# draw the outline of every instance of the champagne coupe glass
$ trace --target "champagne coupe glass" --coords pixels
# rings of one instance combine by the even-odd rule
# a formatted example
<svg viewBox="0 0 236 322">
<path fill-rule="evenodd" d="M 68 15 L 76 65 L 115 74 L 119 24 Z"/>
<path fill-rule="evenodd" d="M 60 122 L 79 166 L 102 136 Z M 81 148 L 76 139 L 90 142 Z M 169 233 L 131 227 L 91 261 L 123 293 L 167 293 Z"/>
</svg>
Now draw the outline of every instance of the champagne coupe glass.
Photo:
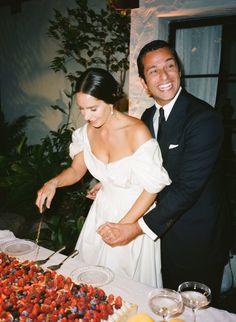
<svg viewBox="0 0 236 322">
<path fill-rule="evenodd" d="M 186 281 L 179 285 L 178 290 L 182 296 L 184 305 L 192 309 L 193 315 L 193 321 L 196 322 L 196 312 L 197 310 L 206 306 L 211 302 L 211 292 L 210 288 L 206 285 L 198 282 L 192 281 Z"/>
<path fill-rule="evenodd" d="M 163 319 L 163 321 L 168 321 L 168 319 L 178 313 L 182 312 L 183 306 L 183 301 L 181 295 L 177 292 L 173 290 L 165 288 L 161 289 L 155 289 L 148 293 L 148 302 L 149 306 L 153 312 L 157 315 L 161 316 Z"/>
</svg>

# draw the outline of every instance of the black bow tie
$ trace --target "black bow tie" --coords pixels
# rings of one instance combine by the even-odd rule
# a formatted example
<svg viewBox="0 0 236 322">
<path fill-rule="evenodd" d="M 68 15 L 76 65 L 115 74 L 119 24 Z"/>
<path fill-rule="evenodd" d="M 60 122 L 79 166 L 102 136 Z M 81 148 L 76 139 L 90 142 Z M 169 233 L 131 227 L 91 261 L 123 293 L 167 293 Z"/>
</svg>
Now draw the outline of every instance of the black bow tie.
<svg viewBox="0 0 236 322">
<path fill-rule="evenodd" d="M 159 142 L 161 135 L 161 133 L 163 129 L 163 127 L 165 123 L 166 122 L 164 113 L 164 109 L 162 108 L 163 107 L 159 108 L 159 123 L 158 128 L 157 139 Z"/>
</svg>

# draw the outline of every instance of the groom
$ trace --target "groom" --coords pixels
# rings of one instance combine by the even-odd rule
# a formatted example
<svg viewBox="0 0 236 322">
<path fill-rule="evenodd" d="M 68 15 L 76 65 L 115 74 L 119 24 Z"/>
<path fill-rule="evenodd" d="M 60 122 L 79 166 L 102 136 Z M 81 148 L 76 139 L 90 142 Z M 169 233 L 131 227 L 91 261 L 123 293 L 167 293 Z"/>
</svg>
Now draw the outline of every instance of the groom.
<svg viewBox="0 0 236 322">
<path fill-rule="evenodd" d="M 212 289 L 213 299 L 213 305 L 217 305 L 217 300 L 219 295 L 224 267 L 228 259 L 227 220 L 224 206 L 219 157 L 224 134 L 221 121 L 214 109 L 205 102 L 191 95 L 181 87 L 181 72 L 180 63 L 176 52 L 165 41 L 155 40 L 145 45 L 142 49 L 137 60 L 139 74 L 143 87 L 154 100 L 154 105 L 146 110 L 142 117 L 154 137 L 161 125 L 161 131 L 158 135 L 158 140 L 162 153 L 164 166 L 173 182 L 158 194 L 156 207 L 137 222 L 132 224 L 122 224 L 108 223 L 99 228 L 99 232 L 106 243 L 113 247 L 126 244 L 139 235 L 145 233 L 153 239 L 161 238 L 163 286 L 167 288 L 177 289 L 178 285 L 184 281 L 193 280 L 207 284 Z M 161 107 L 163 108 L 164 120 L 160 126 L 158 121 Z M 106 236 L 113 234 L 113 238 Z"/>
</svg>

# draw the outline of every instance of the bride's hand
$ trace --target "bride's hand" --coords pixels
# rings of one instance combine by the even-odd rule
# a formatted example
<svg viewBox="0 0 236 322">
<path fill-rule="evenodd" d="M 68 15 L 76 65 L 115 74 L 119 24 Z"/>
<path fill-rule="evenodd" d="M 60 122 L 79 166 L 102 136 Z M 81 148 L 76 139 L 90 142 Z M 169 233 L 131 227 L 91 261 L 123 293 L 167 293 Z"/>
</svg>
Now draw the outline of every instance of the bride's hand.
<svg viewBox="0 0 236 322">
<path fill-rule="evenodd" d="M 117 231 L 115 227 L 114 226 L 112 230 L 108 225 L 112 223 L 106 223 L 102 225 L 97 229 L 97 232 L 102 238 L 105 242 L 115 240 L 117 237 Z"/>
<path fill-rule="evenodd" d="M 97 194 L 97 193 L 101 188 L 102 184 L 99 182 L 95 184 L 87 193 L 86 197 L 89 199 L 94 200 Z"/>
<path fill-rule="evenodd" d="M 51 202 L 55 194 L 57 185 L 52 181 L 48 181 L 38 190 L 37 194 L 37 198 L 35 203 L 39 210 L 41 214 L 44 210 L 43 207 L 46 206 L 46 208 L 50 208 Z"/>
<path fill-rule="evenodd" d="M 101 236 L 104 242 L 111 246 L 112 247 L 125 245 L 127 244 L 139 235 L 143 233 L 138 223 L 137 222 L 133 223 L 109 223 L 109 222 L 100 226 L 97 230 L 97 231 Z"/>
</svg>

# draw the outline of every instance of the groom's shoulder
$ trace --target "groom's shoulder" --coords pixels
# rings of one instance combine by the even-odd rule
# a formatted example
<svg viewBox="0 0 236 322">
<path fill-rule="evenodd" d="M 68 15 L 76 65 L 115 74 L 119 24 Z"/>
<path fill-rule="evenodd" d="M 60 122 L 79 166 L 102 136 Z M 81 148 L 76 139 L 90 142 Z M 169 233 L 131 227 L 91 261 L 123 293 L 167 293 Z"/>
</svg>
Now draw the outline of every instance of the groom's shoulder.
<svg viewBox="0 0 236 322">
<path fill-rule="evenodd" d="M 147 119 L 150 115 L 152 115 L 155 109 L 156 109 L 155 105 L 151 105 L 153 106 L 148 107 L 143 113 L 141 117 L 142 121 L 143 120 Z"/>
</svg>

